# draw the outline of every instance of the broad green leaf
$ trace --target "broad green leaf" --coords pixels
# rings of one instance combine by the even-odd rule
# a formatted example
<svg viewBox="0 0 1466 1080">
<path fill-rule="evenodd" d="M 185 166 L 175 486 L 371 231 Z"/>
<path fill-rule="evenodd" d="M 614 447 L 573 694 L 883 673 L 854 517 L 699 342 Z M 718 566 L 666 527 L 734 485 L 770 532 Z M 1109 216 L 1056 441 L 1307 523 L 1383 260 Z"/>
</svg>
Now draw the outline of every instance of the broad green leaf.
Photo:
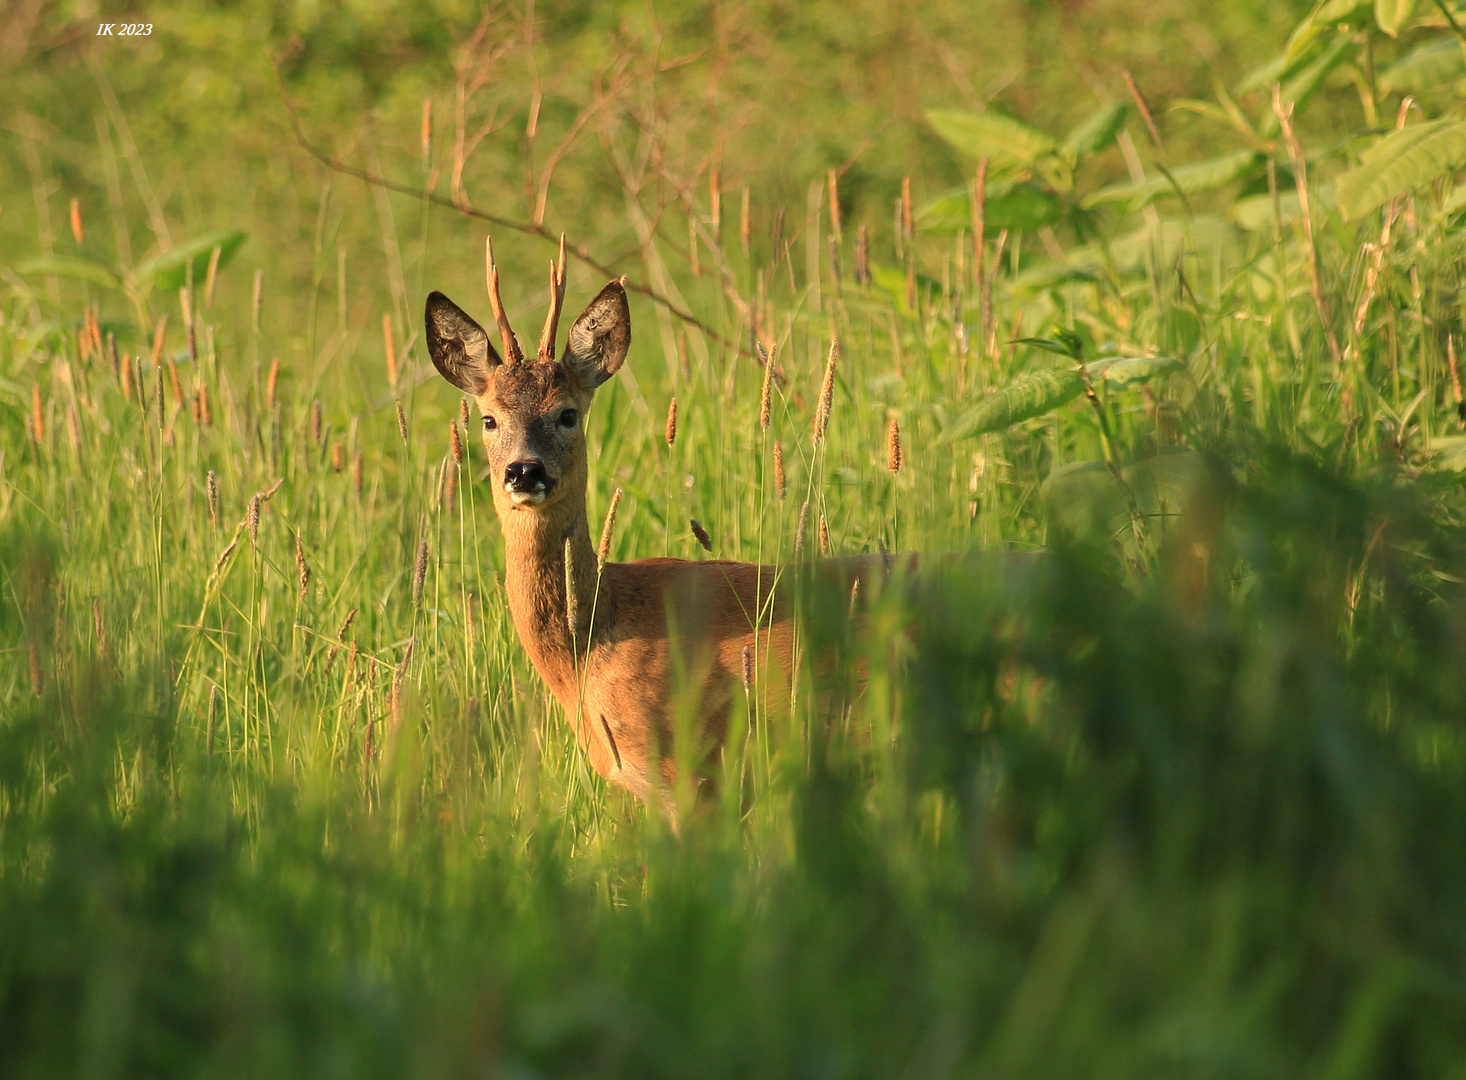
<svg viewBox="0 0 1466 1080">
<path fill-rule="evenodd" d="M 1448 216 L 1459 212 L 1466 207 L 1466 184 L 1457 184 L 1446 197 L 1440 209 L 1441 215 Z"/>
<path fill-rule="evenodd" d="M 1315 94 L 1326 77 L 1346 58 L 1351 42 L 1348 34 L 1342 34 L 1316 58 L 1281 85 L 1279 93 L 1284 106 L 1301 106 Z M 1271 136 L 1279 130 L 1279 121 L 1269 101 L 1259 127 L 1264 135 Z"/>
<path fill-rule="evenodd" d="M 1142 271 L 1154 259 L 1167 263 L 1200 252 L 1209 260 L 1219 252 L 1227 260 L 1241 254 L 1236 250 L 1238 237 L 1235 227 L 1219 214 L 1197 214 L 1188 218 L 1162 218 L 1153 226 L 1148 224 L 1110 242 L 1105 249 L 1092 244 L 1070 250 L 1064 263 L 1043 263 L 1021 271 L 1013 281 L 1013 287 L 1025 292 L 1042 291 L 1058 281 L 1103 279 L 1111 269 L 1131 273 Z"/>
<path fill-rule="evenodd" d="M 1416 6 L 1416 0 L 1375 0 L 1374 6 L 1376 23 L 1382 31 L 1392 37 L 1397 37 L 1404 24 L 1410 19 Z"/>
<path fill-rule="evenodd" d="M 246 233 L 235 230 L 223 230 L 191 239 L 136 267 L 130 276 L 136 288 L 144 288 L 149 285 L 167 290 L 177 290 L 187 283 L 189 265 L 193 266 L 193 281 L 199 286 L 203 285 L 213 251 L 216 247 L 220 249 L 219 268 L 226 266 L 246 237 Z"/>
<path fill-rule="evenodd" d="M 1081 354 L 1083 342 L 1077 335 L 1060 330 L 1055 332 L 1055 336 L 1051 338 L 1041 337 L 1023 337 L 1014 339 L 1014 343 L 1028 346 L 1073 360 L 1077 360 Z"/>
<path fill-rule="evenodd" d="M 121 283 L 116 274 L 100 264 L 87 260 L 62 256 L 34 258 L 23 262 L 15 268 L 19 273 L 60 277 L 88 281 L 106 288 L 119 288 Z"/>
<path fill-rule="evenodd" d="M 1123 389 L 1148 382 L 1153 379 L 1184 370 L 1185 364 L 1178 359 L 1170 357 L 1113 357 L 1093 361 L 1085 365 L 1086 371 L 1092 379 L 1102 378 L 1108 385 L 1116 389 Z"/>
<path fill-rule="evenodd" d="M 1078 397 L 1084 391 L 1084 382 L 1079 372 L 1072 368 L 1049 370 L 1030 374 L 1007 386 L 984 397 L 958 418 L 942 435 L 939 441 L 948 442 L 1005 429 L 1023 421 L 1045 414 Z"/>
<path fill-rule="evenodd" d="M 1168 107 L 1170 111 L 1187 112 L 1203 116 L 1223 126 L 1236 131 L 1250 141 L 1256 141 L 1258 136 L 1246 118 L 1215 103 L 1193 99 L 1179 99 L 1170 103 Z"/>
<path fill-rule="evenodd" d="M 1237 200 L 1228 211 L 1232 220 L 1249 232 L 1272 230 L 1274 213 L 1272 196 L 1268 194 L 1259 194 Z M 1295 185 L 1290 183 L 1280 187 L 1278 194 L 1278 211 L 1282 225 L 1289 225 L 1301 220 L 1301 206 Z M 1315 187 L 1310 183 L 1310 204 L 1316 214 L 1320 209 L 1333 210 L 1337 209 L 1335 185 L 1331 183 L 1324 183 Z"/>
<path fill-rule="evenodd" d="M 1466 73 L 1466 60 L 1460 42 L 1453 37 L 1430 42 L 1417 47 L 1379 73 L 1378 88 L 1387 93 L 1416 93 L 1438 88 L 1454 81 Z"/>
<path fill-rule="evenodd" d="M 1305 53 L 1320 32 L 1341 23 L 1352 23 L 1366 9 L 1372 8 L 1372 0 L 1319 0 L 1314 9 L 1295 29 L 1290 37 L 1284 56 L 1287 63 L 1291 64 Z"/>
<path fill-rule="evenodd" d="M 1138 184 L 1131 183 L 1106 186 L 1091 194 L 1085 201 L 1086 207 L 1128 201 L 1131 210 L 1138 209 L 1161 197 L 1177 193 L 1188 195 L 1216 190 L 1237 180 L 1253 168 L 1260 159 L 1254 151 L 1247 150 L 1177 168 L 1170 171 L 1170 176 L 1158 175 Z"/>
<path fill-rule="evenodd" d="M 1129 503 L 1106 464 L 1097 460 L 1073 463 L 1055 468 L 1040 488 L 1043 501 L 1059 524 L 1078 535 L 1115 535 L 1131 523 Z M 1141 514 L 1147 517 L 1168 516 L 1182 512 L 1206 479 L 1206 466 L 1201 454 L 1186 448 L 1180 448 L 1131 464 L 1120 473 Z"/>
<path fill-rule="evenodd" d="M 1122 101 L 1102 107 L 1074 128 L 1065 139 L 1062 148 L 1071 157 L 1078 160 L 1103 150 L 1117 135 L 1128 115 L 1128 105 Z"/>
<path fill-rule="evenodd" d="M 1466 435 L 1456 435 L 1454 436 L 1439 436 L 1430 440 L 1428 448 L 1433 455 L 1429 464 L 1433 469 L 1458 472 L 1466 471 Z"/>
<path fill-rule="evenodd" d="M 1275 212 L 1272 195 L 1262 194 L 1238 200 L 1231 206 L 1229 213 L 1233 220 L 1248 232 L 1266 231 L 1273 227 Z M 1276 212 L 1280 225 L 1287 225 L 1301 219 L 1301 203 L 1295 190 L 1279 191 Z"/>
<path fill-rule="evenodd" d="M 1038 158 L 1055 150 L 1057 145 L 1050 136 L 1013 118 L 992 111 L 979 113 L 961 110 L 939 109 L 930 111 L 925 115 L 935 131 L 958 151 L 976 160 L 987 157 L 994 166 L 1013 167 L 1028 165 Z"/>
<path fill-rule="evenodd" d="M 893 266 L 872 266 L 872 282 L 879 289 L 887 294 L 894 303 L 898 312 L 909 318 L 915 314 L 907 304 L 908 295 L 906 274 Z M 941 293 L 941 282 L 918 272 L 915 276 L 918 293 L 932 292 Z"/>
<path fill-rule="evenodd" d="M 1079 282 L 1090 283 L 1102 281 L 1104 277 L 1093 261 L 1077 264 L 1046 262 L 1026 269 L 1011 281 L 1016 291 L 1027 293 L 1041 292 L 1066 284 Z"/>
<path fill-rule="evenodd" d="M 1290 72 L 1291 63 L 1288 55 L 1283 53 L 1256 67 L 1241 79 L 1233 89 L 1234 95 L 1240 97 L 1283 80 Z"/>
<path fill-rule="evenodd" d="M 1387 136 L 1363 155 L 1361 165 L 1340 177 L 1337 186 L 1337 204 L 1347 219 L 1356 219 L 1382 205 L 1395 196 L 1422 186 L 1466 163 L 1466 123 L 1458 121 L 1438 121 L 1422 124 Z"/>
<path fill-rule="evenodd" d="M 1370 165 L 1391 160 L 1406 153 L 1418 143 L 1432 136 L 1454 122 L 1448 119 L 1438 119 L 1417 124 L 1389 133 L 1365 148 L 1360 153 L 1361 164 Z"/>
<path fill-rule="evenodd" d="M 1036 182 L 1027 181 L 1019 183 L 1002 184 L 989 188 L 985 206 L 985 221 L 989 229 L 1007 229 L 1014 232 L 1029 232 L 1058 221 L 1063 215 L 1064 202 L 1058 194 Z M 922 207 L 917 214 L 917 224 L 924 232 L 953 233 L 972 226 L 971 199 L 967 191 L 954 191 L 941 196 Z"/>
</svg>

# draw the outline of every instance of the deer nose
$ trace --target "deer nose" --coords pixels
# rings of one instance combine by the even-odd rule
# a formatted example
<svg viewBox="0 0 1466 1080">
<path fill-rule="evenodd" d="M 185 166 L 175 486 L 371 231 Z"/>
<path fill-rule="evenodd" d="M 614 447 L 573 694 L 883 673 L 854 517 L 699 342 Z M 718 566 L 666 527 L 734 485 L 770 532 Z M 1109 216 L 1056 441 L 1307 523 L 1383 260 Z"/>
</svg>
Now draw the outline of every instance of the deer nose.
<svg viewBox="0 0 1466 1080">
<path fill-rule="evenodd" d="M 542 461 L 534 459 L 526 459 L 509 463 L 505 468 L 504 485 L 509 492 L 522 492 L 547 491 L 552 484 Z"/>
</svg>

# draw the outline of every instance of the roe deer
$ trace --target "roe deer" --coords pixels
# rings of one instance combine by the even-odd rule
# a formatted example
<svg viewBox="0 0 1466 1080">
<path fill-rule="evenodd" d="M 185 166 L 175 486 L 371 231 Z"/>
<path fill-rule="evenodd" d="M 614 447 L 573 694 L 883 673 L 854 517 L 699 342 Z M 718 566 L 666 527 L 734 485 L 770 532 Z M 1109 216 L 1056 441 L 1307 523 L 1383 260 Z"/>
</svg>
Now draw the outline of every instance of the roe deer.
<svg viewBox="0 0 1466 1080">
<path fill-rule="evenodd" d="M 426 298 L 425 334 L 433 364 L 448 382 L 475 398 L 482 416 L 493 498 L 506 546 L 506 593 L 515 628 L 537 671 L 564 708 L 597 773 L 649 801 L 669 793 L 675 774 L 673 695 L 679 678 L 697 690 L 694 757 L 719 753 L 735 693 L 741 692 L 748 656 L 785 687 L 793 666 L 792 598 L 774 589 L 779 568 L 749 563 L 654 558 L 598 568 L 586 515 L 588 468 L 583 419 L 597 388 L 614 375 L 627 357 L 631 336 L 629 307 L 621 282 L 610 281 L 571 325 L 563 355 L 555 356 L 555 341 L 565 290 L 565 250 L 562 236 L 558 263 L 551 265 L 551 302 L 535 360 L 525 360 L 502 305 L 491 243 L 486 244 L 487 291 L 503 350 L 502 356 L 479 325 L 443 294 L 435 291 Z M 854 558 L 825 564 L 847 589 L 880 563 Z"/>
</svg>

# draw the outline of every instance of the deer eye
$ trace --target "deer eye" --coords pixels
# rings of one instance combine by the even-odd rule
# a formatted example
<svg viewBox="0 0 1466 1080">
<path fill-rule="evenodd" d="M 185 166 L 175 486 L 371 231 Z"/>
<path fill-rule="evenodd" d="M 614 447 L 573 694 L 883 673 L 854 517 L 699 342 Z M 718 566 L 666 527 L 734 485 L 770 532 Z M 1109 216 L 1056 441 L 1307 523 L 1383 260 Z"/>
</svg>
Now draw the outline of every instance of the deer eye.
<svg viewBox="0 0 1466 1080">
<path fill-rule="evenodd" d="M 497 426 L 496 420 L 491 416 L 484 416 L 484 429 L 486 432 L 496 430 Z"/>
<path fill-rule="evenodd" d="M 575 409 L 571 408 L 563 410 L 558 419 L 559 424 L 563 427 L 568 428 L 574 428 L 578 421 L 578 414 Z"/>
</svg>

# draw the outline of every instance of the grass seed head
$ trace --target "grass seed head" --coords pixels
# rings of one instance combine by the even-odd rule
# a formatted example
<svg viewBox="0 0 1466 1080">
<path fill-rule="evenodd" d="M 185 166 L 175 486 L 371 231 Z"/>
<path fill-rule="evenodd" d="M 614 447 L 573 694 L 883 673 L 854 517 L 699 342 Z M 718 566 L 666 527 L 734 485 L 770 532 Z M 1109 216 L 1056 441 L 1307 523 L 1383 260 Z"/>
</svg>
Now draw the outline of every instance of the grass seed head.
<svg viewBox="0 0 1466 1080">
<path fill-rule="evenodd" d="M 887 469 L 894 476 L 900 472 L 903 462 L 903 455 L 898 422 L 892 418 L 888 423 L 887 432 Z"/>
<path fill-rule="evenodd" d="M 76 242 L 79 246 L 84 243 L 84 228 L 79 198 L 71 198 L 69 209 L 71 231 Z"/>
<path fill-rule="evenodd" d="M 722 235 L 721 179 L 720 168 L 713 166 L 709 172 L 709 188 L 710 220 L 714 241 L 721 245 Z"/>
<path fill-rule="evenodd" d="M 297 576 L 298 594 L 302 599 L 306 597 L 311 577 L 311 572 L 306 560 L 305 552 L 299 531 L 295 532 L 295 562 L 297 570 Z"/>
<path fill-rule="evenodd" d="M 217 273 L 223 249 L 219 246 L 215 246 L 211 252 L 205 283 L 205 307 L 212 310 L 214 291 L 217 279 Z"/>
<path fill-rule="evenodd" d="M 856 258 L 854 271 L 856 283 L 863 286 L 869 284 L 871 280 L 871 275 L 869 263 L 869 242 L 867 226 L 863 224 L 858 227 L 856 246 Z"/>
<path fill-rule="evenodd" d="M 612 495 L 604 521 L 597 550 L 598 573 L 602 570 L 609 558 L 610 550 L 615 528 L 619 504 L 622 497 L 622 490 L 619 486 Z"/>
<path fill-rule="evenodd" d="M 423 101 L 420 130 L 420 150 L 425 163 L 431 156 L 433 127 L 433 103 L 431 98 L 425 98 Z"/>
<path fill-rule="evenodd" d="M 333 472 L 340 473 L 344 466 L 344 449 L 343 444 L 339 441 L 334 441 L 331 446 L 330 453 L 330 459 Z"/>
<path fill-rule="evenodd" d="M 690 527 L 693 534 L 701 546 L 707 551 L 711 553 L 713 549 L 712 541 L 710 535 L 697 519 L 690 519 Z"/>
<path fill-rule="evenodd" d="M 417 549 L 413 572 L 411 592 L 412 606 L 416 609 L 421 607 L 429 557 L 428 539 L 424 536 L 420 541 Z"/>
<path fill-rule="evenodd" d="M 751 689 L 753 682 L 753 661 L 752 650 L 750 644 L 744 644 L 742 651 L 742 680 L 745 691 Z"/>
<path fill-rule="evenodd" d="M 772 352 L 766 352 L 762 344 L 758 344 L 757 350 L 764 369 L 761 389 L 760 402 L 759 422 L 761 431 L 766 431 L 770 425 L 772 416 L 772 381 L 774 366 Z"/>
<path fill-rule="evenodd" d="M 391 696 L 391 717 L 394 729 L 401 722 L 403 714 L 403 692 L 415 643 L 415 637 L 408 640 L 402 659 L 394 674 Z"/>
<path fill-rule="evenodd" d="M 123 353 L 119 367 L 119 380 L 125 401 L 131 403 L 133 399 L 133 370 L 132 357 L 130 353 Z"/>
<path fill-rule="evenodd" d="M 818 529 L 818 537 L 820 553 L 822 557 L 828 557 L 831 551 L 830 536 L 828 525 L 825 515 L 822 512 L 819 516 Z"/>
<path fill-rule="evenodd" d="M 795 551 L 796 557 L 803 555 L 806 545 L 807 530 L 809 513 L 809 502 L 807 498 L 801 507 L 795 537 Z"/>
<path fill-rule="evenodd" d="M 391 314 L 384 314 L 382 318 L 382 327 L 387 371 L 390 386 L 395 390 L 399 378 L 398 362 L 391 318 Z"/>
<path fill-rule="evenodd" d="M 455 466 L 462 466 L 464 459 L 464 445 L 458 424 L 450 422 L 449 442 L 451 456 Z"/>
<path fill-rule="evenodd" d="M 106 349 L 112 372 L 114 377 L 118 376 L 119 372 L 119 355 L 115 335 L 109 331 L 106 337 Z"/>
<path fill-rule="evenodd" d="M 155 367 L 160 362 L 165 342 L 165 338 L 168 316 L 165 314 L 160 316 L 155 326 L 150 360 Z"/>
<path fill-rule="evenodd" d="M 205 427 L 212 427 L 212 416 L 207 386 L 202 384 L 197 387 L 197 396 L 199 419 L 200 424 Z"/>
<path fill-rule="evenodd" d="M 211 523 L 217 526 L 219 522 L 219 504 L 220 500 L 217 477 L 215 470 L 209 470 L 206 475 L 206 490 L 208 509 Z"/>
<path fill-rule="evenodd" d="M 813 435 L 813 444 L 818 446 L 824 439 L 832 407 L 835 374 L 839 356 L 839 342 L 837 337 L 832 340 L 822 380 L 815 416 Z"/>
<path fill-rule="evenodd" d="M 465 397 L 460 399 L 459 418 L 465 432 L 471 429 L 471 416 L 469 403 L 469 399 Z"/>
<path fill-rule="evenodd" d="M 565 600 L 566 607 L 565 612 L 567 629 L 573 642 L 578 636 L 579 620 L 579 603 L 575 580 L 572 539 L 566 536 L 563 546 L 563 561 Z"/>
<path fill-rule="evenodd" d="M 84 362 L 89 361 L 97 350 L 100 336 L 100 329 L 93 309 L 89 306 L 84 309 L 83 318 L 83 324 L 78 337 L 78 350 L 79 358 Z"/>
<path fill-rule="evenodd" d="M 665 441 L 670 449 L 675 443 L 677 434 L 677 400 L 675 396 L 670 399 L 665 430 Z"/>
<path fill-rule="evenodd" d="M 266 408 L 273 410 L 277 402 L 278 383 L 280 371 L 280 360 L 276 357 L 271 360 L 268 371 L 266 393 Z"/>
<path fill-rule="evenodd" d="M 781 501 L 785 500 L 787 489 L 787 479 L 785 470 L 783 453 L 781 443 L 776 440 L 773 446 L 773 462 L 775 483 L 778 497 Z"/>
<path fill-rule="evenodd" d="M 362 498 L 364 477 L 363 454 L 359 449 L 353 457 L 352 466 L 352 485 L 355 497 L 359 502 Z"/>
<path fill-rule="evenodd" d="M 257 493 L 250 498 L 247 508 L 246 519 L 246 530 L 252 546 L 257 546 L 258 535 L 262 505 L 264 498 L 263 493 Z"/>
<path fill-rule="evenodd" d="M 324 430 L 323 415 L 323 405 L 319 398 L 312 401 L 311 418 L 311 442 L 314 447 L 319 447 L 322 443 Z"/>
<path fill-rule="evenodd" d="M 442 498 L 442 507 L 445 512 L 451 514 L 456 506 L 456 497 L 458 477 L 458 468 L 445 461 L 441 488 Z"/>
<path fill-rule="evenodd" d="M 263 291 L 263 269 L 258 269 L 254 275 L 251 303 L 251 325 L 253 331 L 258 332 L 262 307 Z"/>
<path fill-rule="evenodd" d="M 394 403 L 399 434 L 405 447 L 408 443 L 408 437 L 409 435 L 407 418 L 402 404 L 400 400 Z"/>
<path fill-rule="evenodd" d="M 746 185 L 742 188 L 741 195 L 740 228 L 740 240 L 743 251 L 746 256 L 750 251 L 751 231 L 750 194 L 749 189 Z"/>
<path fill-rule="evenodd" d="M 33 435 L 37 443 L 44 443 L 46 431 L 42 396 L 40 387 L 38 383 L 32 385 L 31 402 L 31 415 Z"/>
</svg>

